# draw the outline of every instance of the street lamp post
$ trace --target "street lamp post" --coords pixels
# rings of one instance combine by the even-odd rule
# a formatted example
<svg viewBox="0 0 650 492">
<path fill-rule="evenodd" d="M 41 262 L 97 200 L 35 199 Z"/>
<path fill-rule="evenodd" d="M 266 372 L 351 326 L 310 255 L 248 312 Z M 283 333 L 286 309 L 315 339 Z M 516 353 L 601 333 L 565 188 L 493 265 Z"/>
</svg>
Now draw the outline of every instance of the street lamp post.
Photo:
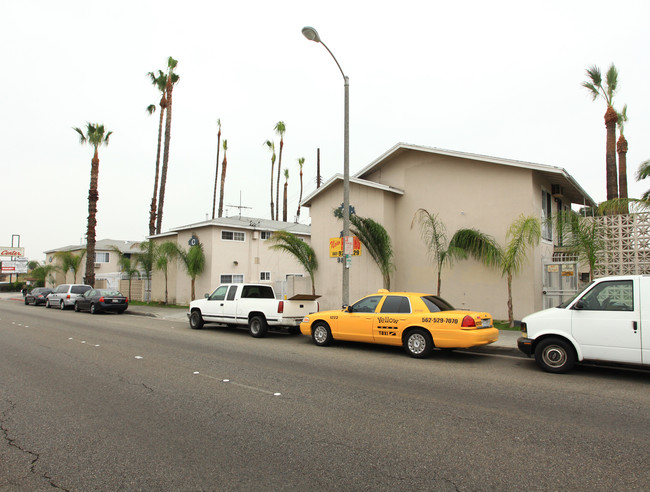
<svg viewBox="0 0 650 492">
<path fill-rule="evenodd" d="M 328 47 L 323 43 L 315 29 L 311 27 L 303 27 L 302 34 L 309 40 L 322 44 L 335 61 L 344 79 L 344 181 L 343 186 L 344 190 L 343 213 L 343 232 L 344 254 L 345 252 L 345 238 L 349 237 L 350 222 L 349 211 L 350 207 L 350 203 L 349 193 L 350 189 L 349 178 L 349 79 L 343 71 L 339 63 Z M 344 255 L 343 269 L 342 274 L 342 305 L 345 306 L 349 304 L 349 270 L 350 260 L 349 255 Z"/>
</svg>

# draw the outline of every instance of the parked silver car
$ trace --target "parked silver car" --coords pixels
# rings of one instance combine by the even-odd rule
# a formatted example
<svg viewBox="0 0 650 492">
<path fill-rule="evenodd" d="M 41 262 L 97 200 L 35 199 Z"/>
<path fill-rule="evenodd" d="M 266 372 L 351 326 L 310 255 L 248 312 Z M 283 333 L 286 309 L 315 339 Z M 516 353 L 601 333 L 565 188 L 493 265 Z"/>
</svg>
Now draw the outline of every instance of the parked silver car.
<svg viewBox="0 0 650 492">
<path fill-rule="evenodd" d="M 46 308 L 58 307 L 62 310 L 74 306 L 76 298 L 92 288 L 91 286 L 82 284 L 62 284 L 54 289 L 54 291 L 47 296 L 46 303 Z"/>
</svg>

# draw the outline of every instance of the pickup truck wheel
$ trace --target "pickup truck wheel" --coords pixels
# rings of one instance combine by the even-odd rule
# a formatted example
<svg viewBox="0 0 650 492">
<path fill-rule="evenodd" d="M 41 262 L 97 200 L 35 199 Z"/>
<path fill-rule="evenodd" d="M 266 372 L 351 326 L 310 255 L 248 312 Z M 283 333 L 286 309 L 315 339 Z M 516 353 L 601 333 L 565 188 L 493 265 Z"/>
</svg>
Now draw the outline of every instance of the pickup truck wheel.
<svg viewBox="0 0 650 492">
<path fill-rule="evenodd" d="M 404 340 L 404 348 L 407 354 L 415 358 L 424 358 L 430 355 L 434 346 L 433 342 L 429 333 L 423 329 L 417 328 L 408 333 Z"/>
<path fill-rule="evenodd" d="M 203 319 L 199 311 L 193 311 L 190 316 L 189 320 L 190 326 L 193 329 L 200 329 L 203 327 L 204 323 Z"/>
<path fill-rule="evenodd" d="M 329 326 L 326 323 L 320 322 L 315 324 L 312 328 L 312 338 L 314 342 L 317 346 L 327 346 L 331 344 L 333 340 Z"/>
<path fill-rule="evenodd" d="M 252 316 L 249 320 L 249 332 L 252 337 L 259 338 L 266 336 L 268 330 L 268 326 L 265 319 L 261 316 Z"/>
<path fill-rule="evenodd" d="M 566 373 L 574 367 L 576 360 L 576 356 L 572 346 L 565 341 L 558 338 L 548 338 L 540 342 L 535 349 L 535 358 L 536 362 L 544 371 L 554 373 Z"/>
</svg>

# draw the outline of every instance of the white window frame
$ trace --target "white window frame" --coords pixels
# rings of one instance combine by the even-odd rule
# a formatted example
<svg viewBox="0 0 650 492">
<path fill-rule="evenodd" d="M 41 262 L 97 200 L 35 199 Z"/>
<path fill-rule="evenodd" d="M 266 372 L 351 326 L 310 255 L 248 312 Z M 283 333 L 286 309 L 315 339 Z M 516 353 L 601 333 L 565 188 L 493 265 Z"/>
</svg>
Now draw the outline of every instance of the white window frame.
<svg viewBox="0 0 650 492">
<path fill-rule="evenodd" d="M 110 261 L 110 253 L 108 252 L 96 252 L 95 263 L 109 263 Z M 102 259 L 99 258 L 101 257 Z"/>
<path fill-rule="evenodd" d="M 241 231 L 222 230 L 221 233 L 221 240 L 224 241 L 245 242 L 246 240 L 246 233 Z M 228 233 L 232 234 L 232 238 L 224 238 L 224 233 Z M 240 234 L 241 239 L 237 239 L 238 234 L 239 236 Z"/>
<path fill-rule="evenodd" d="M 271 281 L 271 272 L 269 271 L 261 271 L 260 274 L 260 281 Z"/>
<path fill-rule="evenodd" d="M 273 233 L 271 232 L 273 231 L 260 231 L 260 236 L 261 240 L 267 240 L 271 238 Z"/>
<path fill-rule="evenodd" d="M 231 283 L 235 284 L 244 283 L 244 275 L 242 274 L 221 274 L 220 277 L 220 284 L 231 284 Z M 229 276 L 230 280 L 227 280 Z"/>
</svg>

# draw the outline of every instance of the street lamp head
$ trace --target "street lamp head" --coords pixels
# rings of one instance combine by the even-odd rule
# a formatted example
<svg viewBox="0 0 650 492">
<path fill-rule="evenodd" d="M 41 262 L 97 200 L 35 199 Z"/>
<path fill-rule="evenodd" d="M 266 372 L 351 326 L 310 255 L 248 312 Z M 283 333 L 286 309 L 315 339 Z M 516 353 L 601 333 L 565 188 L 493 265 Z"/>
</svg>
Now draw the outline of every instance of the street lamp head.
<svg viewBox="0 0 650 492">
<path fill-rule="evenodd" d="M 302 33 L 308 40 L 320 43 L 321 41 L 317 31 L 312 27 L 307 26 L 302 29 Z"/>
</svg>

